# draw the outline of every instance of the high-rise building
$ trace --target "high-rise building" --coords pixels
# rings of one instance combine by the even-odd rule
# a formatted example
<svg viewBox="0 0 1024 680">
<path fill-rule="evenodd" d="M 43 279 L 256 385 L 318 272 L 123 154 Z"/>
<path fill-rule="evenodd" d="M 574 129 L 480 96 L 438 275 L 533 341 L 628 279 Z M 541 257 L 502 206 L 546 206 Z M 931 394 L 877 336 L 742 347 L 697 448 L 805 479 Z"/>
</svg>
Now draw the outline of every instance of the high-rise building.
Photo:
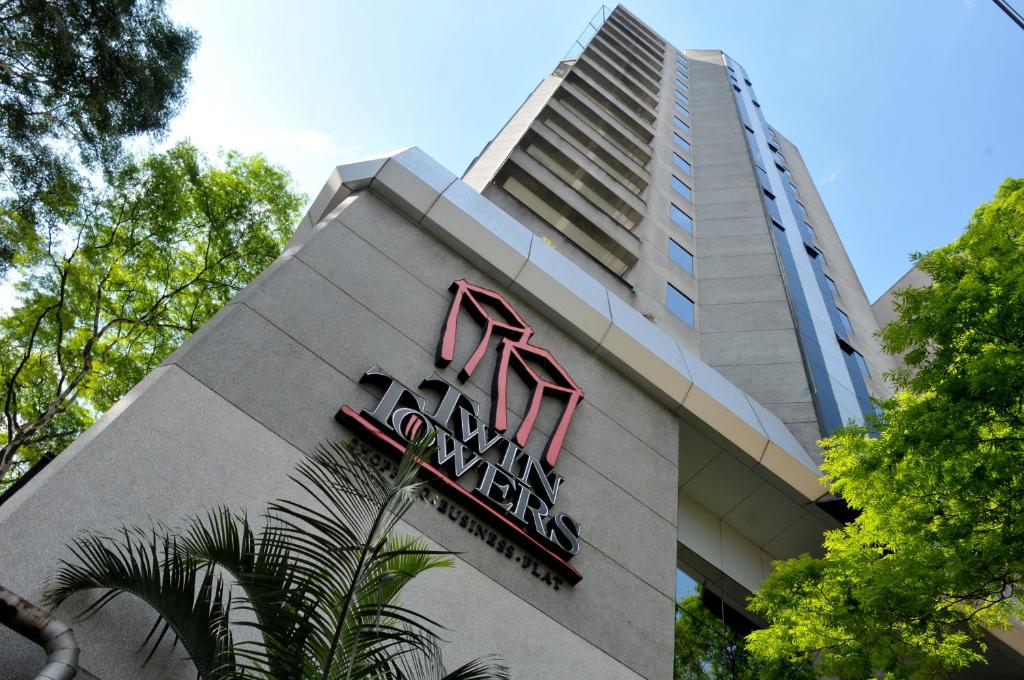
<svg viewBox="0 0 1024 680">
<path fill-rule="evenodd" d="M 553 243 L 556 248 L 783 420 L 808 452 L 817 459 L 816 441 L 871 408 L 869 396 L 889 394 L 881 375 L 893 366 L 873 335 L 878 326 L 856 274 L 796 146 L 767 122 L 746 69 L 719 50 L 678 50 L 621 6 L 591 23 L 600 27 L 579 53 L 557 65 L 465 173 L 464 181 Z"/>
<path fill-rule="evenodd" d="M 383 472 L 417 433 L 435 431 L 438 449 L 422 467 L 436 485 L 406 516 L 401 529 L 459 554 L 454 569 L 417 578 L 402 602 L 451 628 L 445 650 L 454 663 L 491 651 L 505 657 L 517 678 L 664 680 L 672 676 L 674 598 L 699 583 L 706 606 L 741 631 L 760 623 L 745 610 L 746 597 L 771 572 L 773 560 L 820 552 L 822 533 L 848 519 L 848 510 L 820 484 L 818 439 L 871 409 L 869 396 L 889 394 L 881 375 L 893 366 L 872 335 L 880 326 L 797 148 L 765 119 L 749 73 L 722 51 L 678 49 L 622 6 L 599 12 L 573 50 L 536 88 L 460 179 L 416 148 L 335 168 L 280 258 L 57 459 L 0 502 L 0 576 L 4 585 L 33 601 L 74 534 L 159 519 L 170 524 L 218 504 L 260 513 L 268 500 L 295 493 L 286 476 L 297 461 L 323 440 L 359 437 Z M 153 622 L 148 609 L 122 597 L 76 628 L 85 678 L 192 677 L 195 670 L 176 653 L 157 653 L 145 668 L 136 649 Z M 43 657 L 33 645 L 0 628 L 0 676 L 32 678 Z M 993 631 L 993 678 L 1024 673 L 1024 630 Z"/>
</svg>

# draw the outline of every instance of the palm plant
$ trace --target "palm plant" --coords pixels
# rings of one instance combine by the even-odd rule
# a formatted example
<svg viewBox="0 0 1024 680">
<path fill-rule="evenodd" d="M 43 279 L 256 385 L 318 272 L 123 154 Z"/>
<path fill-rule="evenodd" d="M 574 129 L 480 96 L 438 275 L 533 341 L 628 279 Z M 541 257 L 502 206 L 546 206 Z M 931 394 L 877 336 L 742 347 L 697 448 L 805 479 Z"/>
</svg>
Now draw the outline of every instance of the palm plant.
<svg viewBox="0 0 1024 680">
<path fill-rule="evenodd" d="M 150 648 L 147 663 L 169 631 L 179 640 L 204 680 L 265 678 L 307 680 L 501 680 L 509 677 L 508 669 L 489 656 L 474 660 L 449 673 L 443 667 L 437 623 L 400 605 L 399 596 L 405 585 L 428 569 L 453 565 L 452 553 L 427 549 L 423 540 L 395 535 L 395 525 L 425 489 L 416 479 L 418 461 L 432 446 L 432 438 L 412 443 L 393 477 L 383 474 L 354 444 L 324 444 L 298 465 L 294 480 L 305 493 L 306 501 L 278 500 L 269 504 L 261 529 L 254 528 L 246 516 L 222 507 L 192 519 L 182 532 L 164 528 L 125 528 L 115 535 L 83 534 L 68 545 L 75 559 L 62 561 L 46 592 L 47 603 L 55 607 L 77 593 L 99 589 L 105 591 L 79 615 L 87 618 L 122 593 L 133 594 L 157 610 L 157 619 L 142 645 Z"/>
</svg>

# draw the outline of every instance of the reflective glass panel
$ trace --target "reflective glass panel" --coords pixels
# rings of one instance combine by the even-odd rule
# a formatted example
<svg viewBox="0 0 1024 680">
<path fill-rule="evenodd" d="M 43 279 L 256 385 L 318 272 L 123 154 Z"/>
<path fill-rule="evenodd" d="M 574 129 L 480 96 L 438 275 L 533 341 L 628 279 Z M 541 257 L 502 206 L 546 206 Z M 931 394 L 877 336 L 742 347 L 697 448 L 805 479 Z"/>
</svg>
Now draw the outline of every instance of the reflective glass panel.
<svg viewBox="0 0 1024 680">
<path fill-rule="evenodd" d="M 688 174 L 692 176 L 692 167 L 690 163 L 677 154 L 673 154 L 674 158 L 673 157 L 674 164 Z"/>
<path fill-rule="evenodd" d="M 670 284 L 667 284 L 667 292 L 666 307 L 677 317 L 692 327 L 695 325 L 695 319 L 694 302 L 680 291 Z"/>
<path fill-rule="evenodd" d="M 691 187 L 673 175 L 672 180 L 672 186 L 674 190 L 688 200 L 692 201 L 693 199 L 692 191 Z"/>
<path fill-rule="evenodd" d="M 673 221 L 679 226 L 689 233 L 693 234 L 693 219 L 686 213 L 674 204 L 671 204 L 670 214 Z"/>
<path fill-rule="evenodd" d="M 688 273 L 693 274 L 693 255 L 687 250 L 675 241 L 670 238 L 669 245 L 669 256 L 672 261 Z"/>
</svg>

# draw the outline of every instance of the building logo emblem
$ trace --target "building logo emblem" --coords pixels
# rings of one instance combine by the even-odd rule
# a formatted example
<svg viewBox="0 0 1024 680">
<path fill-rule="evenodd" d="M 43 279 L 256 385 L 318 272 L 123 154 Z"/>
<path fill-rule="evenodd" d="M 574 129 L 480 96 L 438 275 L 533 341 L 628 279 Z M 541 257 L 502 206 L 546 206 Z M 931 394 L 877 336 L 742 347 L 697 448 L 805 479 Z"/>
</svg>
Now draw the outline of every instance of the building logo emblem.
<svg viewBox="0 0 1024 680">
<path fill-rule="evenodd" d="M 439 394 L 433 409 L 428 409 L 425 398 L 375 365 L 365 372 L 360 382 L 379 385 L 384 391 L 376 407 L 359 411 L 343 405 L 335 419 L 361 433 L 367 441 L 391 455 L 403 455 L 407 444 L 433 431 L 437 440 L 434 455 L 420 462 L 423 469 L 438 480 L 444 493 L 480 514 L 507 537 L 544 562 L 572 585 L 582 577 L 568 561 L 579 551 L 581 523 L 566 514 L 553 511 L 563 478 L 554 470 L 575 410 L 584 393 L 550 352 L 531 343 L 534 331 L 501 294 L 458 279 L 451 285 L 452 300 L 442 326 L 436 354 L 436 366 L 449 367 L 456 356 L 460 312 L 466 312 L 482 330 L 479 340 L 458 372 L 459 383 L 466 383 L 482 362 L 495 339 L 497 356 L 491 383 L 489 423 L 482 418 L 480 404 L 434 371 L 421 381 L 419 388 Z M 540 458 L 525 450 L 529 441 L 541 439 L 537 424 L 544 403 L 557 405 L 557 416 Z M 510 437 L 510 370 L 530 391 L 521 420 Z"/>
</svg>

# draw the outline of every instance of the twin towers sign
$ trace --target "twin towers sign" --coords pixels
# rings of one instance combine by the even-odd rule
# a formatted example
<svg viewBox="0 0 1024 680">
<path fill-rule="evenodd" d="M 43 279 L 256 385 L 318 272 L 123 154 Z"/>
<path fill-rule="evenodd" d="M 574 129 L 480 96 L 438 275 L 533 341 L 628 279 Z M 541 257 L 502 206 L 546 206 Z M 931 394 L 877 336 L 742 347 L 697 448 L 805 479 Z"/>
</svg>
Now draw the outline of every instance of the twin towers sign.
<svg viewBox="0 0 1024 680">
<path fill-rule="evenodd" d="M 389 455 L 401 456 L 409 443 L 433 431 L 437 445 L 431 457 L 420 461 L 421 467 L 438 482 L 440 490 L 470 509 L 573 585 L 581 580 L 581 574 L 568 562 L 580 549 L 581 522 L 554 509 L 563 478 L 554 470 L 574 411 L 583 397 L 583 391 L 548 351 L 530 343 L 534 331 L 502 295 L 459 279 L 451 285 L 452 300 L 442 327 L 435 364 L 443 369 L 455 359 L 460 312 L 465 311 L 482 329 L 479 341 L 457 375 L 462 384 L 474 374 L 494 339 L 498 355 L 491 383 L 490 413 L 484 417 L 479 403 L 433 371 L 421 381 L 418 388 L 438 394 L 434 408 L 428 410 L 426 398 L 375 365 L 364 373 L 361 382 L 379 385 L 384 391 L 374 408 L 358 410 L 342 405 L 335 419 L 359 432 L 366 441 Z M 545 402 L 557 404 L 557 415 L 541 457 L 525 451 Z M 509 436 L 509 369 L 530 391 L 523 415 L 513 435 Z"/>
</svg>

